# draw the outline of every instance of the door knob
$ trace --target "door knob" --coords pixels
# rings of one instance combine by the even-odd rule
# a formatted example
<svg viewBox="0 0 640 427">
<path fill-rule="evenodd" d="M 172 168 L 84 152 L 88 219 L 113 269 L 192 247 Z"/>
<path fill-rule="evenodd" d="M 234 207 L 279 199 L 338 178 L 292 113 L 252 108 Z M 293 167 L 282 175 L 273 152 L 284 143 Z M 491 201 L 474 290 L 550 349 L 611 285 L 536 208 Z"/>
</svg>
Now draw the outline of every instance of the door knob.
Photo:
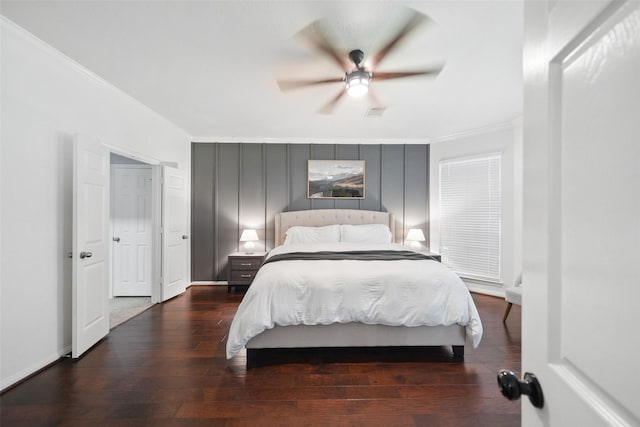
<svg viewBox="0 0 640 427">
<path fill-rule="evenodd" d="M 530 373 L 524 373 L 524 381 L 520 381 L 512 371 L 504 370 L 500 370 L 497 376 L 497 380 L 499 388 L 503 396 L 510 400 L 515 400 L 519 399 L 521 395 L 528 395 L 530 400 L 534 407 L 541 408 L 544 406 L 544 401 L 542 389 L 539 382 L 534 374 Z"/>
<path fill-rule="evenodd" d="M 82 251 L 79 256 L 81 259 L 88 258 L 92 257 L 92 252 L 88 252 Z"/>
<path fill-rule="evenodd" d="M 111 239 L 115 242 L 120 242 L 120 237 L 114 237 Z"/>
<path fill-rule="evenodd" d="M 186 240 L 187 238 L 188 240 L 188 235 L 182 235 L 182 239 Z"/>
</svg>

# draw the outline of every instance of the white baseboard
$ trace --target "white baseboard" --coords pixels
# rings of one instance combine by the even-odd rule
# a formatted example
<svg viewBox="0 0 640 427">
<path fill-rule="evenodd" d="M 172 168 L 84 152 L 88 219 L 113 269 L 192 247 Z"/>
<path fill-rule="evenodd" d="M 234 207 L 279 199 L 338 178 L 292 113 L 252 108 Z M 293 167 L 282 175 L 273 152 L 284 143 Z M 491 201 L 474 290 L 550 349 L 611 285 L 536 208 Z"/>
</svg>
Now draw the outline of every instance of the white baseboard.
<svg viewBox="0 0 640 427">
<path fill-rule="evenodd" d="M 465 283 L 470 291 L 475 293 L 503 298 L 504 298 L 505 294 L 504 292 L 504 288 L 490 285 L 486 285 L 478 283 L 465 281 Z"/>
<path fill-rule="evenodd" d="M 227 286 L 227 282 L 225 281 L 193 281 L 195 282 L 191 282 L 189 286 Z"/>
<path fill-rule="evenodd" d="M 6 378 L 2 378 L 0 381 L 0 392 L 2 392 L 23 380 L 52 364 L 65 355 L 71 353 L 71 346 L 68 346 L 60 350 L 56 354 L 52 354 L 24 369 Z"/>
</svg>

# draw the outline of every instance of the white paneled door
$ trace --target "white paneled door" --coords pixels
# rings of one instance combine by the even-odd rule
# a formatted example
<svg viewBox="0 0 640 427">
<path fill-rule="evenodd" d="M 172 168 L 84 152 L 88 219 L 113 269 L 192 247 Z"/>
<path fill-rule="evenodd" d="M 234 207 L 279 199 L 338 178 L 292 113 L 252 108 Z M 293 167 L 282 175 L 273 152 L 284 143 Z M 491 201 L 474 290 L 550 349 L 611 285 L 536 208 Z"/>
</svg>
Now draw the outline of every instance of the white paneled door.
<svg viewBox="0 0 640 427">
<path fill-rule="evenodd" d="M 152 286 L 152 258 L 153 236 L 152 199 L 152 173 L 151 166 L 123 165 L 113 165 L 111 181 L 112 225 L 113 268 L 113 296 L 151 296 Z"/>
<path fill-rule="evenodd" d="M 187 184 L 186 175 L 183 171 L 163 165 L 162 174 L 162 301 L 163 301 L 185 292 L 188 278 L 187 269 L 187 246 L 188 242 L 187 217 Z"/>
<path fill-rule="evenodd" d="M 640 350 L 638 327 L 640 323 L 638 272 L 640 257 L 640 166 L 640 1 L 576 1 L 525 1 L 525 30 L 524 177 L 523 370 L 535 374 L 541 383 L 544 399 L 543 408 L 537 409 L 523 396 L 523 426 L 581 426 L 640 426 L 640 400 L 636 394 L 640 376 L 636 360 Z"/>
<path fill-rule="evenodd" d="M 109 305 L 108 300 L 109 282 L 109 150 L 96 140 L 79 134 L 74 140 L 73 177 L 73 239 L 72 262 L 72 357 L 77 358 L 109 333 Z"/>
</svg>

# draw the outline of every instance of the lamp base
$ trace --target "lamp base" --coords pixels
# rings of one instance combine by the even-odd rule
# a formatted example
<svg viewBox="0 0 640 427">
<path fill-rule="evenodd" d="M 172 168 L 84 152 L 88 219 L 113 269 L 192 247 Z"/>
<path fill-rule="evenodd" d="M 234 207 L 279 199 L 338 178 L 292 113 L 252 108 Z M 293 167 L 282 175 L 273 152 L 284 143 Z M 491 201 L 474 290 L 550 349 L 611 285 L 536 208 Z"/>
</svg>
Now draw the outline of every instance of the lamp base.
<svg viewBox="0 0 640 427">
<path fill-rule="evenodd" d="M 408 243 L 408 247 L 412 250 L 416 251 L 420 251 L 421 249 L 421 245 L 419 241 L 411 241 Z"/>
<path fill-rule="evenodd" d="M 254 251 L 255 245 L 253 241 L 247 241 L 246 243 L 245 241 L 244 249 L 246 254 L 250 254 L 254 253 Z"/>
</svg>

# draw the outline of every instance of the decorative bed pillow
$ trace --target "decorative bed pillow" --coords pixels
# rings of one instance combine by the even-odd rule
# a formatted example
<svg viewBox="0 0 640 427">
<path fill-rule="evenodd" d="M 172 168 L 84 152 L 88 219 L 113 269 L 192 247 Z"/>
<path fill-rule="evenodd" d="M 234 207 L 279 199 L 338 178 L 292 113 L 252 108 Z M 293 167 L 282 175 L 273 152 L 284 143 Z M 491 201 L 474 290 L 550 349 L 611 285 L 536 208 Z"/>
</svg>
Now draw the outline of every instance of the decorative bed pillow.
<svg viewBox="0 0 640 427">
<path fill-rule="evenodd" d="M 293 226 L 287 230 L 285 239 L 283 244 L 286 245 L 304 243 L 335 242 L 340 242 L 340 225 L 330 225 L 328 226 L 317 227 L 299 226 Z"/>
<path fill-rule="evenodd" d="M 348 243 L 391 243 L 392 238 L 392 234 L 388 226 L 383 224 L 365 224 L 363 225 L 341 225 L 341 241 Z"/>
</svg>

